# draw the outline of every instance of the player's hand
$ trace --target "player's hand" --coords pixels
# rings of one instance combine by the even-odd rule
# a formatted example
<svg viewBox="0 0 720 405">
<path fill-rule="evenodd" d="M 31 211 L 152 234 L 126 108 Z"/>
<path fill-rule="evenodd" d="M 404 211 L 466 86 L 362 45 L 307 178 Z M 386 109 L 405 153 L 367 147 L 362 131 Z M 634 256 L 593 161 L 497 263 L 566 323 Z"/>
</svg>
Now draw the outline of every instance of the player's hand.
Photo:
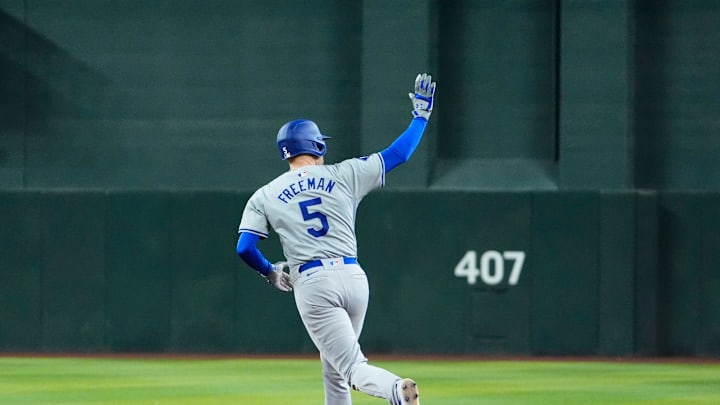
<svg viewBox="0 0 720 405">
<path fill-rule="evenodd" d="M 432 76 L 423 73 L 418 75 L 415 81 L 414 93 L 408 93 L 413 105 L 413 109 L 412 114 L 416 117 L 420 117 L 429 120 L 433 107 L 433 99 L 436 87 L 436 83 L 432 81 Z"/>
<path fill-rule="evenodd" d="M 292 291 L 292 284 L 289 275 L 289 267 L 287 263 L 281 261 L 273 264 L 273 270 L 269 272 L 266 277 L 269 283 L 279 290 L 286 292 Z"/>
</svg>

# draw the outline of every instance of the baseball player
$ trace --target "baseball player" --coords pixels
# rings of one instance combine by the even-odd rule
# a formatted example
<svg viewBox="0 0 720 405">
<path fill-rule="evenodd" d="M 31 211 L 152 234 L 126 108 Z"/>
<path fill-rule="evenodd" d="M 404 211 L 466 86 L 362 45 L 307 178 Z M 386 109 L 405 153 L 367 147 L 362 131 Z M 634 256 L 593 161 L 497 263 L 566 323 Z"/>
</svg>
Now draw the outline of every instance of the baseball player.
<svg viewBox="0 0 720 405">
<path fill-rule="evenodd" d="M 416 77 L 414 92 L 409 94 L 413 107 L 413 118 L 408 128 L 386 149 L 365 157 L 349 159 L 333 165 L 324 165 L 327 136 L 323 135 L 315 123 L 304 119 L 292 120 L 281 127 L 277 136 L 277 144 L 282 159 L 289 161 L 289 170 L 256 191 L 247 202 L 240 224 L 237 254 L 249 265 L 266 278 L 268 282 L 281 291 L 293 291 L 297 308 L 307 332 L 319 351 L 322 364 L 326 405 L 351 405 L 351 388 L 376 397 L 384 398 L 392 405 L 419 405 L 418 386 L 412 379 L 400 377 L 386 370 L 369 364 L 358 343 L 367 309 L 369 292 L 366 275 L 358 260 L 355 228 L 356 210 L 362 198 L 372 190 L 384 186 L 385 174 L 410 158 L 420 141 L 432 111 L 436 84 L 430 75 L 421 74 Z M 272 229 L 278 234 L 286 261 L 270 263 L 257 248 L 257 240 L 266 238 Z"/>
</svg>

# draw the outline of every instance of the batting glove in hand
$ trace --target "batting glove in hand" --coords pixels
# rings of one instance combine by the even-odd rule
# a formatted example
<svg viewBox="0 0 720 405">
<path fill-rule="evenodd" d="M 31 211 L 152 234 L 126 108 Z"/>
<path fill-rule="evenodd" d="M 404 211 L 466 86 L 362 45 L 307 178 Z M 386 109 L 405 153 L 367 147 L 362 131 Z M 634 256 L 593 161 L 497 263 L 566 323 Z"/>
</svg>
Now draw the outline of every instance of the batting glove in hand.
<svg viewBox="0 0 720 405">
<path fill-rule="evenodd" d="M 289 267 L 287 263 L 281 261 L 273 264 L 273 268 L 266 277 L 269 283 L 279 290 L 286 292 L 292 291 L 292 284 L 288 273 L 289 271 Z"/>
<path fill-rule="evenodd" d="M 433 99 L 436 87 L 436 83 L 432 81 L 432 76 L 423 73 L 418 75 L 415 81 L 415 93 L 407 93 L 413 104 L 413 109 L 412 114 L 416 117 L 420 117 L 429 120 L 433 106 Z"/>
</svg>

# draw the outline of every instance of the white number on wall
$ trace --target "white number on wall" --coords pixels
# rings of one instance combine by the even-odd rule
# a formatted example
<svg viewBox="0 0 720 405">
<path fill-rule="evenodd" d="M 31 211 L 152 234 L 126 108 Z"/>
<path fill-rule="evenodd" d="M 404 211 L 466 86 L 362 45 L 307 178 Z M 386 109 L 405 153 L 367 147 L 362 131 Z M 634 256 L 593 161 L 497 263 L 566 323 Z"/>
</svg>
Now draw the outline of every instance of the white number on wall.
<svg viewBox="0 0 720 405">
<path fill-rule="evenodd" d="M 454 268 L 454 275 L 458 277 L 466 277 L 469 285 L 475 285 L 479 276 L 482 283 L 492 286 L 502 283 L 505 278 L 505 267 L 507 261 L 511 266 L 507 280 L 509 285 L 517 285 L 519 281 L 525 258 L 525 252 L 521 251 L 506 251 L 502 252 L 491 250 L 485 252 L 481 255 L 478 269 L 477 251 L 469 250 L 465 254 Z"/>
</svg>

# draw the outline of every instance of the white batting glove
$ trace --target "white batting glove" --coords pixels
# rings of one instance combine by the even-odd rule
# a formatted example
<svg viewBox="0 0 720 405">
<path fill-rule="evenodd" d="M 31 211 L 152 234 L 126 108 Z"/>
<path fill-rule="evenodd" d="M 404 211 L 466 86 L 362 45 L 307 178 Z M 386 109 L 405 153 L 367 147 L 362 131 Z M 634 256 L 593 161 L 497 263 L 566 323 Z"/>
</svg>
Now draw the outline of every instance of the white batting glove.
<svg viewBox="0 0 720 405">
<path fill-rule="evenodd" d="M 415 93 L 408 93 L 413 105 L 413 109 L 412 114 L 416 117 L 420 117 L 429 120 L 433 107 L 433 99 L 436 87 L 436 83 L 432 81 L 432 76 L 424 73 L 418 75 L 415 81 Z"/>
<path fill-rule="evenodd" d="M 273 264 L 273 268 L 266 277 L 269 283 L 279 290 L 285 292 L 292 291 L 292 284 L 288 273 L 290 268 L 286 262 L 281 261 Z"/>
</svg>

